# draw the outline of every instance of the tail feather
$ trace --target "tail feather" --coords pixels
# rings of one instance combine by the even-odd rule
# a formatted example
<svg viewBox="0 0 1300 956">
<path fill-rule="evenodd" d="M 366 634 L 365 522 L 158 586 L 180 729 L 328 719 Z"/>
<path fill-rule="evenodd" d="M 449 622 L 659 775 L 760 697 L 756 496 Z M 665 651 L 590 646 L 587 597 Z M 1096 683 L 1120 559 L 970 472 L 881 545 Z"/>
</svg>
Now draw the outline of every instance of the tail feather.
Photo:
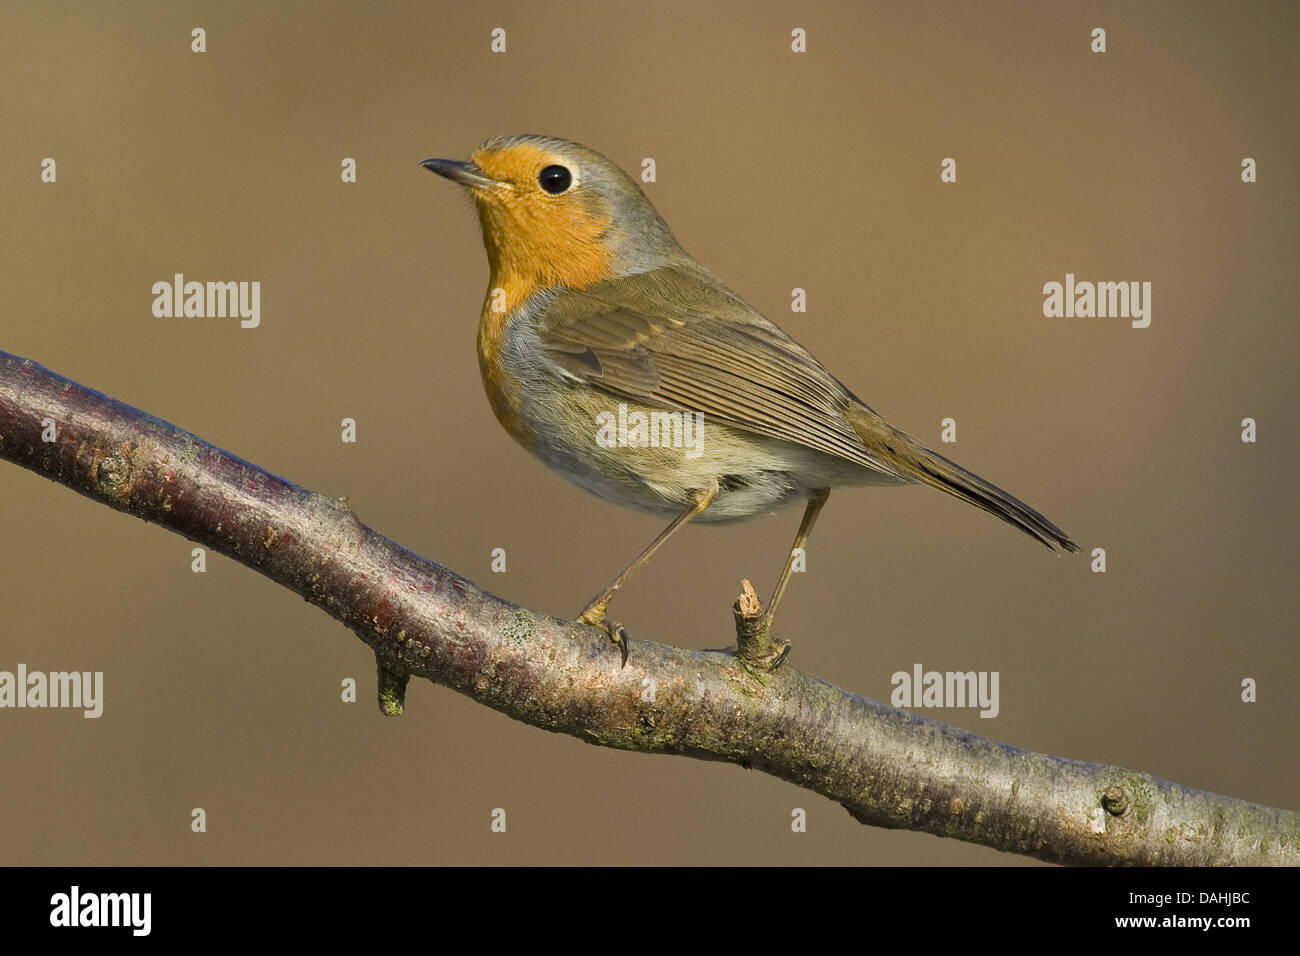
<svg viewBox="0 0 1300 956">
<path fill-rule="evenodd" d="M 1078 546 L 1059 528 L 1039 513 L 1013 496 L 941 455 L 925 447 L 913 437 L 895 428 L 870 409 L 863 406 L 848 409 L 848 419 L 870 453 L 902 478 L 922 483 L 950 494 L 1006 521 L 1051 549 L 1059 547 L 1068 552 L 1078 552 Z"/>
</svg>

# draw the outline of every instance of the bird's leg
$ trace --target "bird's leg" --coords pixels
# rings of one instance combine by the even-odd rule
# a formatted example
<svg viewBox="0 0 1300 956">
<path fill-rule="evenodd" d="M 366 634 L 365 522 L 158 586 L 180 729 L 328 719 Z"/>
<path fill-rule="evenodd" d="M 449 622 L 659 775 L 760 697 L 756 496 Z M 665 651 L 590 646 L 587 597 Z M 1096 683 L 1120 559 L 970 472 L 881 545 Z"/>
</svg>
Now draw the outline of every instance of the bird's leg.
<svg viewBox="0 0 1300 956">
<path fill-rule="evenodd" d="M 690 505 L 667 526 L 615 580 L 600 594 L 590 601 L 579 617 L 582 622 L 604 629 L 621 651 L 623 665 L 627 662 L 628 652 L 627 635 L 622 625 L 605 617 L 607 604 L 614 594 L 636 570 L 648 562 L 655 553 L 676 531 L 704 511 L 715 498 L 720 488 L 715 479 L 710 488 L 693 492 Z"/>
<path fill-rule="evenodd" d="M 811 495 L 782 574 L 765 611 L 763 622 L 765 628 L 770 629 L 778 605 L 789 583 L 796 552 L 805 548 L 810 533 L 819 513 L 829 497 L 829 488 L 815 490 Z"/>
</svg>

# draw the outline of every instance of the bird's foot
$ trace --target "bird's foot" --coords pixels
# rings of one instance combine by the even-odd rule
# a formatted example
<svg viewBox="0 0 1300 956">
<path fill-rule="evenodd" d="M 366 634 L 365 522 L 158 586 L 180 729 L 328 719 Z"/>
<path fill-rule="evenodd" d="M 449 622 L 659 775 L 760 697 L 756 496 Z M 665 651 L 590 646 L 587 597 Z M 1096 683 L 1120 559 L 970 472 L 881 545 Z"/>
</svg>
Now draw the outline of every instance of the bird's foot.
<svg viewBox="0 0 1300 956">
<path fill-rule="evenodd" d="M 621 666 L 625 666 L 627 662 L 629 653 L 629 638 L 625 629 L 621 624 L 607 617 L 605 606 L 602 602 L 588 606 L 582 613 L 579 618 L 582 622 L 604 630 L 609 637 L 612 643 L 618 647 L 621 653 Z"/>
</svg>

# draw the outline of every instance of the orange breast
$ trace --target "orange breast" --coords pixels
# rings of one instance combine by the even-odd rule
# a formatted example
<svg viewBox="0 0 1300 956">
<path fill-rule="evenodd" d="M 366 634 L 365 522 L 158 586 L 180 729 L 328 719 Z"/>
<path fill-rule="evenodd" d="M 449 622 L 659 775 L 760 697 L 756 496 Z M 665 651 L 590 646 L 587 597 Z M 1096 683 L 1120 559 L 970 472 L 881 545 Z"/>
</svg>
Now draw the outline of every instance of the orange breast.
<svg viewBox="0 0 1300 956">
<path fill-rule="evenodd" d="M 502 356 L 508 323 L 513 315 L 537 293 L 554 288 L 584 288 L 610 276 L 608 268 L 609 253 L 599 242 L 575 243 L 567 256 L 550 258 L 529 243 L 495 243 L 486 235 L 491 227 L 487 214 L 484 219 L 485 240 L 492 272 L 480 319 L 478 334 L 478 353 L 481 373 L 488 399 L 499 422 L 517 441 L 532 450 L 532 436 L 523 423 L 521 383 L 503 365 Z"/>
<path fill-rule="evenodd" d="M 491 288 L 481 314 L 478 332 L 478 354 L 481 376 L 490 405 L 498 421 L 511 436 L 530 451 L 533 446 L 532 433 L 525 427 L 522 414 L 522 388 L 520 382 L 503 368 L 502 352 L 509 313 L 493 311 L 494 297 Z"/>
</svg>

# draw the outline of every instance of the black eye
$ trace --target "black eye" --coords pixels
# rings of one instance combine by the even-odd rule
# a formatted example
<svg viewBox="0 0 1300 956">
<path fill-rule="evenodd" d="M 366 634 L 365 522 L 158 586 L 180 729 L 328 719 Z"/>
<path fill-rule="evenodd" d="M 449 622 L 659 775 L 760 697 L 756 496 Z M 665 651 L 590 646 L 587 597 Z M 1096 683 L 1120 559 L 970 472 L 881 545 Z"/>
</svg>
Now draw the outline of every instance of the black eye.
<svg viewBox="0 0 1300 956">
<path fill-rule="evenodd" d="M 539 175 L 539 183 L 544 190 L 551 194 L 560 194 L 564 192 L 571 186 L 572 176 L 568 169 L 560 165 L 551 165 L 544 168 Z"/>
</svg>

